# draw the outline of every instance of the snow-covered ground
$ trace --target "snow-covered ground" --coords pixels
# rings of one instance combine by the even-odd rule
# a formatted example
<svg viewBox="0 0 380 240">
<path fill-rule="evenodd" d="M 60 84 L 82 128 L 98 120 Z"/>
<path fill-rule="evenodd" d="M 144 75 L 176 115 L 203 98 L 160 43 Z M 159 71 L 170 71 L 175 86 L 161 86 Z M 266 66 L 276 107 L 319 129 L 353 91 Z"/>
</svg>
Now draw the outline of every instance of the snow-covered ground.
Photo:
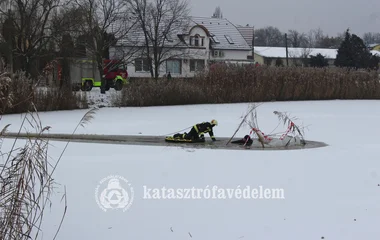
<svg viewBox="0 0 380 240">
<path fill-rule="evenodd" d="M 105 107 L 109 107 L 114 106 L 115 100 L 118 99 L 121 95 L 121 91 L 117 91 L 112 88 L 110 90 L 105 92 L 105 94 L 101 94 L 100 88 L 98 87 L 94 88 L 89 92 L 85 91 L 77 91 L 76 94 L 79 95 L 86 95 L 87 97 L 87 101 L 90 108 L 92 107 L 96 107 L 100 108 Z"/>
<path fill-rule="evenodd" d="M 55 180 L 66 187 L 68 200 L 68 212 L 57 239 L 166 239 L 213 239 L 217 240 L 242 239 L 323 239 L 377 239 L 380 234 L 377 224 L 380 220 L 380 164 L 378 160 L 380 145 L 380 110 L 380 101 L 312 101 L 306 102 L 277 102 L 265 103 L 258 108 L 259 126 L 265 133 L 271 132 L 279 123 L 272 111 L 284 111 L 300 119 L 304 126 L 308 126 L 305 136 L 307 140 L 322 141 L 330 145 L 322 148 L 285 151 L 268 150 L 262 151 L 237 151 L 202 149 L 192 150 L 179 148 L 78 143 L 70 144 L 55 174 Z M 137 108 L 100 108 L 89 126 L 78 129 L 78 133 L 153 135 L 166 135 L 186 128 L 197 122 L 217 119 L 220 125 L 215 128 L 215 136 L 231 137 L 248 108 L 248 104 L 222 104 L 218 105 L 203 105 Z M 220 188 L 246 188 L 283 189 L 285 199 L 144 199 L 144 186 L 151 188 L 188 188 L 213 189 L 214 184 Z M 122 185 L 127 191 L 134 190 L 134 198 L 128 210 L 124 212 L 120 209 L 104 212 L 97 203 L 94 193 L 98 186 L 99 193 L 107 187 L 107 182 L 100 184 L 101 180 L 110 175 L 119 175 L 128 180 L 131 186 Z M 86 110 L 41 113 L 42 124 L 52 126 L 50 133 L 71 133 Z M 51 239 L 64 208 L 60 200 L 63 186 L 59 188 L 51 213 L 47 213 L 43 228 L 45 239 Z M 22 119 L 20 115 L 7 115 L 0 121 L 2 127 L 11 122 L 10 131 L 17 131 Z M 51 142 L 50 155 L 54 158 L 58 157 L 65 144 L 61 142 Z M 2 147 L 3 152 L 12 145 L 13 140 L 5 140 Z M 249 130 L 245 128 L 236 135 L 242 138 Z M 276 131 L 283 131 L 287 126 L 280 126 Z"/>
</svg>

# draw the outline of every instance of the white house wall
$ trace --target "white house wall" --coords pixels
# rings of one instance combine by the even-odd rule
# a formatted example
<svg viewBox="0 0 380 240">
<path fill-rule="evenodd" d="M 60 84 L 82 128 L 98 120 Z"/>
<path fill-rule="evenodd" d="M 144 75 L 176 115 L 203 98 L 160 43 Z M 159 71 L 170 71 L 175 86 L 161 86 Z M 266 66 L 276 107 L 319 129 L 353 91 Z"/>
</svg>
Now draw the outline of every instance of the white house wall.
<svg viewBox="0 0 380 240">
<path fill-rule="evenodd" d="M 171 56 L 175 59 L 181 60 L 181 74 L 171 73 L 172 77 L 190 77 L 194 76 L 195 72 L 190 72 L 190 59 L 198 59 L 205 60 L 205 67 L 207 64 L 207 60 L 210 53 L 204 49 L 186 49 L 176 50 L 172 49 L 171 52 Z M 112 59 L 119 59 L 123 57 L 130 60 L 127 66 L 127 70 L 130 77 L 135 78 L 147 78 L 151 76 L 150 71 L 136 71 L 134 63 L 134 58 L 144 58 L 146 57 L 139 52 L 135 53 L 134 56 L 124 56 L 124 54 L 131 51 L 127 49 L 129 48 L 124 48 L 124 50 L 112 48 L 110 50 L 110 55 Z M 166 71 L 166 62 L 163 62 L 160 67 L 159 72 L 160 77 L 164 76 L 167 72 Z"/>
<path fill-rule="evenodd" d="M 250 53 L 250 51 L 240 50 L 220 50 L 216 49 L 216 50 L 211 51 L 211 55 L 210 60 L 219 60 L 217 61 L 224 60 L 231 60 L 248 61 L 247 58 L 247 57 Z M 223 52 L 223 57 L 215 57 L 213 53 L 215 52 L 213 51 L 219 51 Z"/>
<path fill-rule="evenodd" d="M 247 60 L 248 52 L 246 51 L 228 50 L 224 50 L 224 57 L 213 57 L 212 50 L 200 49 L 187 49 L 185 54 L 180 51 L 173 51 L 172 55 L 175 56 L 178 54 L 178 57 L 181 61 L 181 74 L 170 73 L 172 77 L 193 77 L 196 72 L 190 72 L 190 59 L 199 59 L 205 61 L 205 67 L 207 67 L 208 61 L 211 60 L 223 61 L 232 62 L 250 62 Z M 131 62 L 127 65 L 127 70 L 130 77 L 137 78 L 142 78 L 151 77 L 150 72 L 143 72 L 135 71 L 135 68 L 133 58 L 131 58 Z M 163 62 L 160 67 L 159 76 L 161 77 L 166 74 L 166 64 L 167 63 Z M 114 51 L 110 51 L 110 56 L 114 56 Z M 136 58 L 138 55 L 136 53 Z"/>
</svg>

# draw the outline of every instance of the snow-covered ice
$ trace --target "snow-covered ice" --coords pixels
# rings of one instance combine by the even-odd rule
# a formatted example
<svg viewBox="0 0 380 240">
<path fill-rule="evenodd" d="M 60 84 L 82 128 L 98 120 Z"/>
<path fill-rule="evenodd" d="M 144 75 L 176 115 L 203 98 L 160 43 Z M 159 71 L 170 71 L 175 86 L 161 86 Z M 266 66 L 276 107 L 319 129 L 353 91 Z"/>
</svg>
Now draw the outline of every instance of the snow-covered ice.
<svg viewBox="0 0 380 240">
<path fill-rule="evenodd" d="M 200 149 L 195 150 L 179 148 L 79 143 L 70 143 L 68 148 L 55 173 L 55 180 L 67 188 L 68 212 L 57 239 L 92 239 L 96 240 L 113 239 L 216 239 L 220 240 L 239 239 L 367 239 L 377 239 L 380 234 L 377 224 L 380 220 L 380 164 L 378 160 L 380 145 L 380 110 L 380 101 L 337 101 L 273 102 L 262 104 L 257 110 L 259 127 L 266 133 L 272 131 L 279 121 L 272 111 L 282 111 L 299 118 L 307 129 L 305 135 L 306 140 L 321 141 L 330 145 L 322 148 L 285 151 L 268 150 L 262 151 L 239 151 Z M 217 119 L 220 125 L 215 128 L 215 136 L 231 137 L 248 108 L 249 104 L 221 104 L 136 108 L 100 108 L 92 121 L 85 129 L 79 128 L 78 133 L 150 135 L 164 135 L 186 128 L 197 122 Z M 283 188 L 285 199 L 179 199 L 163 200 L 143 199 L 145 185 L 149 188 L 211 188 L 215 185 L 221 188 L 249 187 L 254 188 Z M 134 201 L 127 211 L 116 210 L 103 212 L 95 200 L 95 190 L 101 180 L 110 175 L 119 175 L 127 179 L 134 190 Z M 71 133 L 86 110 L 39 113 L 43 124 L 50 125 L 52 133 Z M 58 224 L 63 210 L 60 193 L 57 193 L 52 209 L 45 217 L 43 239 L 51 239 Z M 11 122 L 10 131 L 17 131 L 22 119 L 20 115 L 7 115 L 0 121 L 2 127 Z M 50 157 L 57 158 L 66 144 L 62 142 L 51 142 Z M 11 148 L 13 140 L 5 139 L 1 151 Z M 250 131 L 242 129 L 236 137 L 242 137 Z M 281 131 L 287 126 L 280 126 Z M 62 192 L 62 185 L 57 192 Z"/>
</svg>

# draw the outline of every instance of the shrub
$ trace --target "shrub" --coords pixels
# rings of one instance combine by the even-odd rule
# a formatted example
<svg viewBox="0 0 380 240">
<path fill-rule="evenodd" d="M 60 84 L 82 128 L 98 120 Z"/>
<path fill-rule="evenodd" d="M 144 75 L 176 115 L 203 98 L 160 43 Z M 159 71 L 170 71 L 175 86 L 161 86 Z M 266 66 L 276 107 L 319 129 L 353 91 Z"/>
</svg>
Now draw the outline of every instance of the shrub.
<svg viewBox="0 0 380 240">
<path fill-rule="evenodd" d="M 191 79 L 180 79 L 174 78 L 170 80 L 163 79 L 155 80 L 148 79 L 136 80 L 122 90 L 121 98 L 117 101 L 118 106 L 146 106 L 220 103 L 256 102 L 275 101 L 310 100 L 351 99 L 380 99 L 380 85 L 377 71 L 358 71 L 342 68 L 318 68 L 280 67 L 244 65 L 221 65 L 215 67 L 209 72 L 204 72 Z"/>
</svg>

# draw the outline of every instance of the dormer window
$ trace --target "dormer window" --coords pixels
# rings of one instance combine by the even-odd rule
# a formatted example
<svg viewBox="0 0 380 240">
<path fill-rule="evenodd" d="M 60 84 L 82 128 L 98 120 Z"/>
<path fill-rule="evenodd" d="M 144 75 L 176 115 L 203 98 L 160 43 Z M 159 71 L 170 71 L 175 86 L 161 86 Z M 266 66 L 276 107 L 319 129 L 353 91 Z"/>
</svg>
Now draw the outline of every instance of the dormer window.
<svg viewBox="0 0 380 240">
<path fill-rule="evenodd" d="M 204 46 L 204 37 L 202 37 L 198 34 L 194 35 L 196 36 L 191 36 L 190 39 L 190 46 L 195 46 L 199 47 L 200 46 Z"/>
</svg>

